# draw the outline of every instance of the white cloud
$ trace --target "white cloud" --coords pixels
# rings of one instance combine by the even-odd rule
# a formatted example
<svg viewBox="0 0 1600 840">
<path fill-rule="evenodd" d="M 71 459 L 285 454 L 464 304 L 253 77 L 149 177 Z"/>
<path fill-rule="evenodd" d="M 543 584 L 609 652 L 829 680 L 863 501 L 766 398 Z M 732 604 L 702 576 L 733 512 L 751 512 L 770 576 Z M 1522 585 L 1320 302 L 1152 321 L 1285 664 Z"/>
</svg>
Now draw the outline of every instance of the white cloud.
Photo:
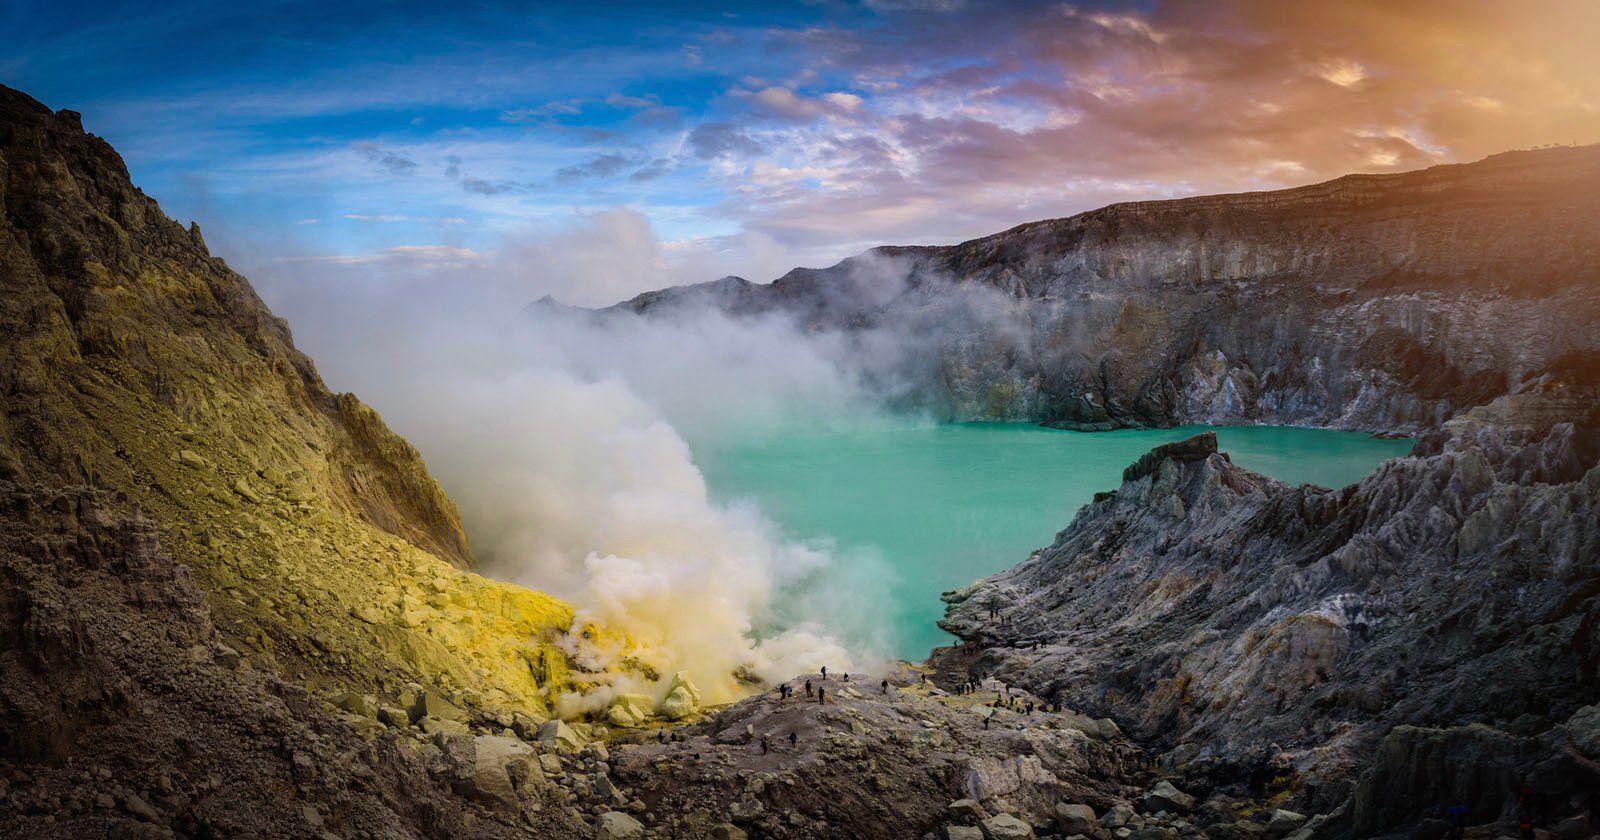
<svg viewBox="0 0 1600 840">
<path fill-rule="evenodd" d="M 606 105 L 619 108 L 639 109 L 652 108 L 659 104 L 658 100 L 653 97 L 645 97 L 631 96 L 618 93 L 612 93 L 607 96 L 604 101 Z"/>
<path fill-rule="evenodd" d="M 1367 78 L 1367 71 L 1360 63 L 1347 59 L 1332 59 L 1318 64 L 1317 73 L 1321 78 L 1342 87 L 1351 87 Z"/>
<path fill-rule="evenodd" d="M 430 267 L 458 266 L 480 262 L 484 257 L 471 249 L 442 245 L 402 245 L 389 247 L 374 253 L 342 255 L 313 255 L 278 257 L 272 261 L 280 263 L 316 263 L 332 265 L 365 265 L 375 263 L 406 263 L 417 266 Z"/>
</svg>

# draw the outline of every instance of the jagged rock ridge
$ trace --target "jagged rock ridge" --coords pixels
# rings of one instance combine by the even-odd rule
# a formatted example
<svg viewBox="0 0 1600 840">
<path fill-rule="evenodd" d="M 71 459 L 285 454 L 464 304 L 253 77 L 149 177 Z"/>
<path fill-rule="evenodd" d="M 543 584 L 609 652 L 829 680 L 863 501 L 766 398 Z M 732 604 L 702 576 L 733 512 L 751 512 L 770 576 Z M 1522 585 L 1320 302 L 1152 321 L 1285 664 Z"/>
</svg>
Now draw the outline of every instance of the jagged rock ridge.
<svg viewBox="0 0 1600 840">
<path fill-rule="evenodd" d="M 1408 433 L 1434 428 L 1456 414 L 1600 352 L 1600 225 L 1600 146 L 1505 153 L 1474 163 L 1393 175 L 1354 175 L 1298 189 L 1114 205 L 1068 218 L 1038 222 L 950 247 L 883 247 L 825 269 L 797 269 L 765 286 L 735 278 L 644 294 L 609 310 L 661 317 L 710 307 L 741 318 L 778 312 L 808 330 L 887 331 L 905 354 L 867 362 L 870 374 L 913 384 L 907 398 L 957 419 L 1023 419 L 1082 429 L 1200 424 L 1287 424 Z M 882 354 L 882 341 L 862 345 Z"/>
<path fill-rule="evenodd" d="M 1274 764 L 1302 773 L 1295 800 L 1318 813 L 1346 807 L 1346 827 L 1365 837 L 1421 817 L 1420 808 L 1454 797 L 1471 804 L 1473 823 L 1495 820 L 1511 810 L 1515 785 L 1534 782 L 1553 810 L 1579 811 L 1600 782 L 1594 727 L 1600 695 L 1600 390 L 1589 383 L 1549 382 L 1468 413 L 1419 443 L 1412 457 L 1387 462 L 1359 484 L 1337 490 L 1287 485 L 1232 465 L 1209 434 L 1157 449 L 1128 469 L 1122 488 L 1098 496 L 1056 540 L 1020 566 L 948 595 L 944 626 L 967 642 L 935 658 L 985 671 L 1117 721 L 1141 742 L 1163 747 L 1198 776 L 1237 780 Z M 1591 745 L 1568 753 L 1568 740 Z"/>
</svg>

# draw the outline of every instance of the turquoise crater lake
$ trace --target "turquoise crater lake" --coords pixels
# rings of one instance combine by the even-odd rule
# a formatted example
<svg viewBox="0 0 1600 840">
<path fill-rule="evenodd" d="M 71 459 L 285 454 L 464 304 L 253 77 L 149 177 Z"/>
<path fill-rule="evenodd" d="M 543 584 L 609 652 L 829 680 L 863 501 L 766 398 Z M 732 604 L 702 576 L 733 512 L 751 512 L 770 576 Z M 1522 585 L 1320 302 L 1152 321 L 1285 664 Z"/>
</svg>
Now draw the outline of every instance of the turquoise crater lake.
<svg viewBox="0 0 1600 840">
<path fill-rule="evenodd" d="M 792 539 L 830 544 L 838 560 L 812 585 L 824 598 L 852 600 L 852 610 L 870 610 L 884 646 L 895 656 L 917 661 L 952 638 L 934 625 L 943 612 L 938 594 L 1022 562 L 1032 550 L 1048 545 L 1095 493 L 1119 487 L 1122 470 L 1150 448 L 1207 430 L 1203 427 L 1085 433 L 1054 430 L 1027 424 L 924 424 L 884 422 L 857 428 L 786 429 L 722 440 L 694 449 L 713 496 L 723 501 L 751 500 Z M 1359 481 L 1384 460 L 1407 455 L 1413 442 L 1355 433 L 1288 427 L 1217 427 L 1220 447 L 1239 465 L 1288 482 L 1340 487 Z"/>
</svg>

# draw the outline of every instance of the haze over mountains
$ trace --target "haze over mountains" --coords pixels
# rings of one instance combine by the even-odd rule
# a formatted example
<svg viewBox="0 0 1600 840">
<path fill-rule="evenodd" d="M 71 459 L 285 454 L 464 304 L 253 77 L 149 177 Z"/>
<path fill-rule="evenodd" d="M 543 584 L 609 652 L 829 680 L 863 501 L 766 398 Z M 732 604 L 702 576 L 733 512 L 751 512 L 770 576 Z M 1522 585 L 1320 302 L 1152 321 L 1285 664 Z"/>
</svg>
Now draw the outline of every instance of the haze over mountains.
<svg viewBox="0 0 1600 840">
<path fill-rule="evenodd" d="M 742 317 L 781 312 L 806 332 L 829 331 L 859 338 L 867 373 L 902 385 L 907 400 L 954 419 L 1018 419 L 1083 430 L 1198 423 L 1281 423 L 1405 433 L 1420 432 L 1549 372 L 1590 363 L 1599 350 L 1595 286 L 1600 280 L 1600 145 L 1502 154 L 1477 162 L 1396 175 L 1355 175 L 1292 190 L 1115 205 L 1069 218 L 1039 222 L 949 247 L 881 247 L 827 269 L 797 269 L 764 286 L 736 278 L 643 294 L 614 308 L 660 317 L 707 308 Z"/>
</svg>

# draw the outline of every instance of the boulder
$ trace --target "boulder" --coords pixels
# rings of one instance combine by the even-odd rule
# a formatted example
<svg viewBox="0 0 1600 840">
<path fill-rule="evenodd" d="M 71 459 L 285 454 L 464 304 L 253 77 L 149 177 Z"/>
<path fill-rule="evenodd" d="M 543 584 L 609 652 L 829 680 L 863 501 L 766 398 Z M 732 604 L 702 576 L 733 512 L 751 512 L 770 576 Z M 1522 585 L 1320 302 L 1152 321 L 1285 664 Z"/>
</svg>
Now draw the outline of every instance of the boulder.
<svg viewBox="0 0 1600 840">
<path fill-rule="evenodd" d="M 1126 804 L 1118 804 L 1109 809 L 1101 819 L 1101 824 L 1106 828 L 1115 830 L 1128 824 L 1135 814 L 1134 809 Z"/>
<path fill-rule="evenodd" d="M 238 478 L 231 487 L 240 497 L 254 504 L 259 504 L 261 501 L 261 497 L 243 478 Z"/>
<path fill-rule="evenodd" d="M 973 826 L 958 826 L 952 825 L 945 828 L 945 840 L 984 840 L 984 835 L 980 828 Z"/>
<path fill-rule="evenodd" d="M 692 714 L 696 711 L 701 701 L 701 695 L 690 679 L 686 671 L 678 671 L 670 682 L 665 698 L 660 705 L 659 711 L 662 716 L 672 720 L 679 720 Z"/>
<path fill-rule="evenodd" d="M 559 720 L 550 720 L 541 725 L 537 732 L 537 741 L 542 742 L 553 742 L 561 749 L 576 751 L 583 746 L 584 740 L 579 733 L 563 721 Z"/>
<path fill-rule="evenodd" d="M 1164 811 L 1176 815 L 1185 815 L 1191 812 L 1196 802 L 1196 798 L 1179 790 L 1170 781 L 1162 780 L 1147 792 L 1142 802 L 1142 810 L 1146 813 L 1156 813 Z"/>
<path fill-rule="evenodd" d="M 1128 840 L 1174 840 L 1178 836 L 1176 831 L 1166 826 L 1150 825 L 1131 832 L 1128 836 Z"/>
<path fill-rule="evenodd" d="M 221 666 L 230 670 L 238 669 L 242 661 L 242 656 L 237 650 L 224 644 L 218 644 L 214 654 L 215 661 Z"/>
<path fill-rule="evenodd" d="M 1312 817 L 1299 828 L 1287 835 L 1283 840 L 1314 840 L 1320 827 L 1330 818 L 1328 814 L 1320 814 Z"/>
<path fill-rule="evenodd" d="M 623 812 L 612 811 L 601 814 L 596 820 L 594 836 L 595 840 L 641 840 L 644 836 L 645 828 L 638 820 Z"/>
<path fill-rule="evenodd" d="M 748 840 L 748 835 L 745 831 L 730 823 L 724 823 L 713 827 L 711 834 L 712 840 Z"/>
<path fill-rule="evenodd" d="M 1569 818 L 1557 824 L 1551 832 L 1560 840 L 1580 840 L 1593 837 L 1597 834 L 1591 825 L 1587 815 L 1577 815 Z"/>
<path fill-rule="evenodd" d="M 162 821 L 159 813 L 143 799 L 135 794 L 130 793 L 122 799 L 122 807 L 128 813 L 148 822 L 160 824 Z"/>
<path fill-rule="evenodd" d="M 502 810 L 513 811 L 519 806 L 517 792 L 530 780 L 542 780 L 542 774 L 535 751 L 520 740 L 501 736 L 478 736 L 473 739 L 474 755 L 468 778 L 468 793 L 479 802 Z"/>
<path fill-rule="evenodd" d="M 623 798 L 620 791 L 611 780 L 607 774 L 602 772 L 594 775 L 591 781 L 591 789 L 594 795 L 604 800 L 618 800 Z"/>
<path fill-rule="evenodd" d="M 1564 725 L 1569 742 L 1576 751 L 1592 759 L 1600 759 L 1600 705 L 1591 705 L 1579 708 Z"/>
<path fill-rule="evenodd" d="M 760 800 L 749 798 L 733 801 L 729 806 L 729 814 L 734 820 L 742 822 L 752 822 L 767 812 L 764 805 Z"/>
<path fill-rule="evenodd" d="M 371 698 L 353 692 L 339 695 L 332 699 L 332 704 L 338 708 L 368 718 L 377 719 L 377 711 L 375 703 Z"/>
<path fill-rule="evenodd" d="M 470 730 L 464 723 L 428 716 L 418 720 L 417 725 L 423 732 L 433 738 L 436 743 L 446 737 L 470 735 Z"/>
<path fill-rule="evenodd" d="M 1059 833 L 1066 835 L 1085 835 L 1092 834 L 1098 827 L 1097 817 L 1092 807 L 1082 804 L 1073 804 L 1062 802 L 1055 805 L 1055 814 Z"/>
<path fill-rule="evenodd" d="M 635 727 L 644 724 L 652 715 L 653 704 L 650 697 L 642 694 L 622 694 L 615 698 L 608 709 L 607 718 L 613 725 L 625 728 Z"/>
<path fill-rule="evenodd" d="M 451 721 L 464 722 L 468 719 L 466 712 L 448 701 L 434 691 L 426 690 L 418 693 L 410 710 L 412 720 L 418 720 L 425 717 L 432 717 Z"/>
<path fill-rule="evenodd" d="M 979 825 L 982 834 L 985 840 L 1031 840 L 1035 836 L 1032 828 L 1029 824 L 1010 814 L 1001 814 L 982 821 Z"/>
<path fill-rule="evenodd" d="M 1292 811 L 1279 809 L 1272 811 L 1267 826 L 1267 834 L 1273 838 L 1280 838 L 1294 831 L 1306 822 L 1307 818 L 1303 815 Z"/>
<path fill-rule="evenodd" d="M 358 714 L 341 712 L 337 717 L 365 740 L 372 740 L 388 731 L 384 725 L 373 719 Z"/>
<path fill-rule="evenodd" d="M 977 801 L 969 798 L 953 801 L 947 805 L 947 816 L 953 822 L 969 825 L 973 825 L 987 818 L 987 813 Z"/>
<path fill-rule="evenodd" d="M 538 731 L 546 720 L 518 712 L 513 714 L 513 721 L 511 727 L 518 737 L 530 741 L 537 740 Z"/>
<path fill-rule="evenodd" d="M 1016 755 L 1005 758 L 987 756 L 967 758 L 966 765 L 965 792 L 967 797 L 983 802 L 1010 797 L 1025 789 L 1050 788 L 1060 783 L 1060 779 L 1051 772 L 1037 755 Z"/>
<path fill-rule="evenodd" d="M 409 714 L 404 708 L 386 706 L 378 708 L 377 715 L 378 720 L 389 727 L 403 729 L 408 727 L 411 722 Z"/>
</svg>

